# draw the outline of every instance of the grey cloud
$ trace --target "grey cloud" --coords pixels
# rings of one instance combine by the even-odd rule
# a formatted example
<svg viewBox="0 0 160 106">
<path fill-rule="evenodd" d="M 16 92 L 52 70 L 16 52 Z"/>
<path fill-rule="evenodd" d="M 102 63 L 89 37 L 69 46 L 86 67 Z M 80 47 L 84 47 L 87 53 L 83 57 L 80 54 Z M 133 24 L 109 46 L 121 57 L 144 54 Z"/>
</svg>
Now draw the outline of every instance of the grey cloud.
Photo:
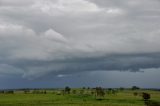
<svg viewBox="0 0 160 106">
<path fill-rule="evenodd" d="M 45 0 L 27 0 L 29 1 L 21 0 L 12 1 L 6 0 L 0 0 L 0 64 L 6 64 L 6 67 L 12 67 L 15 69 L 21 70 L 21 76 L 29 78 L 35 78 L 52 73 L 55 75 L 64 74 L 68 74 L 86 71 L 104 70 L 139 71 L 140 69 L 155 68 L 159 68 L 159 59 L 160 48 L 158 47 L 160 38 L 159 36 L 160 32 L 159 17 L 160 17 L 159 6 L 160 5 L 158 0 L 149 1 L 151 0 L 142 1 L 136 0 L 135 1 L 127 0 L 120 1 L 116 0 L 103 0 L 99 1 L 95 0 Z"/>
<path fill-rule="evenodd" d="M 22 70 L 18 68 L 16 68 L 7 64 L 0 64 L 0 69 L 1 75 L 4 74 L 12 74 L 10 75 L 15 74 L 20 74 L 18 75 L 23 74 L 23 70 Z"/>
<path fill-rule="evenodd" d="M 34 4 L 34 0 L 26 0 L 28 1 L 20 0 L 16 0 L 12 1 L 8 0 L 0 0 L 0 6 L 8 6 L 6 7 L 11 6 L 27 6 L 32 4 L 33 2 Z"/>
<path fill-rule="evenodd" d="M 67 74 L 67 75 L 89 71 L 129 71 L 133 72 L 142 71 L 145 69 L 157 68 L 157 70 L 160 66 L 159 62 L 160 62 L 159 56 L 160 57 L 159 53 L 155 53 L 157 54 L 138 54 L 134 55 L 128 54 L 124 55 L 115 55 L 99 57 L 89 58 L 85 57 L 81 58 L 77 58 L 61 60 L 43 61 L 28 60 L 14 61 L 6 62 L 8 63 L 16 68 L 19 68 L 24 71 L 24 72 L 20 74 L 24 76 L 22 77 L 33 79 L 33 78 L 37 78 L 42 76 L 47 75 L 51 73 L 56 76 L 57 75 L 63 75 Z"/>
</svg>

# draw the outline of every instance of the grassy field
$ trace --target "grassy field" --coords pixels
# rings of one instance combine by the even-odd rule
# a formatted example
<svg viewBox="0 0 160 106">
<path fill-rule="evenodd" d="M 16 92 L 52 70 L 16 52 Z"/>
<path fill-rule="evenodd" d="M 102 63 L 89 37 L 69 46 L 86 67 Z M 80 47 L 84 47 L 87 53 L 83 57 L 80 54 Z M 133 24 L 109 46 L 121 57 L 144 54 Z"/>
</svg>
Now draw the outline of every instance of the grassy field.
<svg viewBox="0 0 160 106">
<path fill-rule="evenodd" d="M 94 95 L 88 94 L 90 93 L 80 94 L 66 94 L 64 95 L 57 93 L 59 91 L 47 91 L 47 94 L 31 94 L 33 93 L 25 94 L 21 91 L 17 91 L 13 94 L 0 94 L 0 106 L 144 106 L 144 102 L 141 96 L 134 96 L 133 94 L 134 92 L 138 92 L 139 94 L 142 92 L 146 92 L 150 94 L 151 94 L 151 101 L 155 103 L 160 103 L 160 91 L 142 90 L 135 91 L 129 90 L 123 90 L 125 91 L 120 91 L 115 94 L 106 94 L 103 100 L 96 100 Z M 151 104 L 154 106 L 159 106 L 159 104 Z M 88 90 L 87 92 L 89 92 Z"/>
</svg>

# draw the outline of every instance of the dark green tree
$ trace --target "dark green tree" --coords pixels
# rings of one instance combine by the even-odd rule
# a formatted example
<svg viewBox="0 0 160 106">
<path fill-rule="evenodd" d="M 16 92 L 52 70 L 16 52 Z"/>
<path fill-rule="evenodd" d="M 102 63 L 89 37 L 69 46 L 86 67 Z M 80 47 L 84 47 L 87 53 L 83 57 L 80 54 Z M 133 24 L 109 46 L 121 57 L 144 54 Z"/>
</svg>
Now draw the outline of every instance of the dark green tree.
<svg viewBox="0 0 160 106">
<path fill-rule="evenodd" d="M 136 86 L 132 86 L 132 90 L 136 90 L 140 89 L 140 88 Z"/>
<path fill-rule="evenodd" d="M 100 87 L 96 87 L 95 92 L 96 90 L 95 94 L 96 93 L 95 97 L 96 95 L 96 99 L 101 100 L 103 99 L 105 95 L 105 91 Z"/>
<path fill-rule="evenodd" d="M 71 88 L 67 86 L 65 88 L 65 92 L 66 94 L 70 94 Z"/>
<path fill-rule="evenodd" d="M 151 97 L 150 94 L 146 93 L 143 92 L 142 95 L 142 99 L 143 97 L 144 101 L 148 101 Z"/>
</svg>

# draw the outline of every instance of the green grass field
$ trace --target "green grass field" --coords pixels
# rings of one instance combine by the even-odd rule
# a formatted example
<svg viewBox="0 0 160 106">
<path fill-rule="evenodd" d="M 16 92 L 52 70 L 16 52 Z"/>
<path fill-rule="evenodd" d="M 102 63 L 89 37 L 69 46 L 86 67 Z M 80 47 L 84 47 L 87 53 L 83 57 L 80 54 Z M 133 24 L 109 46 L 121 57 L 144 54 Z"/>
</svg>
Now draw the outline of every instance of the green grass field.
<svg viewBox="0 0 160 106">
<path fill-rule="evenodd" d="M 103 100 L 96 100 L 94 95 L 84 94 L 65 94 L 65 95 L 53 93 L 52 91 L 47 91 L 47 94 L 31 94 L 33 93 L 26 94 L 22 93 L 24 92 L 17 91 L 13 94 L 0 94 L 0 106 L 144 106 L 144 102 L 141 96 L 134 96 L 133 93 L 136 92 L 146 92 L 150 94 L 151 94 L 151 101 L 155 101 L 153 102 L 158 103 L 160 102 L 160 92 L 158 91 L 145 91 L 140 90 L 136 91 L 128 90 L 123 90 L 125 91 L 121 91 L 114 95 L 115 94 L 106 94 Z M 153 106 L 160 106 L 157 104 Z"/>
</svg>

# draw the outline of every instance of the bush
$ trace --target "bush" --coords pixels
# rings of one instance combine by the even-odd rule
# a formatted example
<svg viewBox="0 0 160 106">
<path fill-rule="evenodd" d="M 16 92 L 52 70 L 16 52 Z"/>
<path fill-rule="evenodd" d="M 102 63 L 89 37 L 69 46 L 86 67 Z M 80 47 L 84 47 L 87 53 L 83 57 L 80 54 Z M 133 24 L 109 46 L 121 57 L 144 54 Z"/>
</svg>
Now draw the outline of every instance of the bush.
<svg viewBox="0 0 160 106">
<path fill-rule="evenodd" d="M 134 92 L 133 95 L 136 96 L 139 94 L 136 92 Z"/>
<path fill-rule="evenodd" d="M 32 94 L 46 94 L 47 93 L 46 90 L 41 91 L 39 90 L 34 90 L 33 89 Z"/>
<path fill-rule="evenodd" d="M 0 91 L 0 94 L 4 94 L 4 91 Z"/>
<path fill-rule="evenodd" d="M 75 94 L 78 92 L 76 90 L 72 90 L 72 93 Z"/>
<path fill-rule="evenodd" d="M 30 90 L 24 90 L 24 94 L 26 94 L 30 93 Z"/>
<path fill-rule="evenodd" d="M 6 91 L 5 94 L 14 94 L 14 91 Z"/>
</svg>

